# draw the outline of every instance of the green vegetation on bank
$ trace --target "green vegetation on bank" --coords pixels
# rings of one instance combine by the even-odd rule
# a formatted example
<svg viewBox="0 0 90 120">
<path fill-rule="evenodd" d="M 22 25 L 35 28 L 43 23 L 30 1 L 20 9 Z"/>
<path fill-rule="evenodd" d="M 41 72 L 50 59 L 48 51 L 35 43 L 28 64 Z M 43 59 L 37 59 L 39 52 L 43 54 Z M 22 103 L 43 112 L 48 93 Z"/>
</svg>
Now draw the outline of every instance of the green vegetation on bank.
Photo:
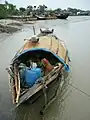
<svg viewBox="0 0 90 120">
<path fill-rule="evenodd" d="M 74 8 L 69 8 L 62 10 L 61 8 L 53 9 L 47 9 L 49 8 L 45 5 L 41 5 L 37 6 L 28 5 L 27 8 L 21 7 L 18 9 L 17 9 L 16 5 L 14 5 L 10 3 L 7 2 L 9 1 L 5 1 L 5 3 L 4 4 L 0 4 L 0 19 L 7 18 L 8 16 L 17 15 L 17 16 L 20 15 L 31 15 L 32 17 L 36 15 L 41 15 L 50 16 L 54 16 L 61 13 L 70 13 L 68 14 L 72 16 L 81 15 L 90 15 L 90 11 L 88 9 L 87 11 Z"/>
</svg>

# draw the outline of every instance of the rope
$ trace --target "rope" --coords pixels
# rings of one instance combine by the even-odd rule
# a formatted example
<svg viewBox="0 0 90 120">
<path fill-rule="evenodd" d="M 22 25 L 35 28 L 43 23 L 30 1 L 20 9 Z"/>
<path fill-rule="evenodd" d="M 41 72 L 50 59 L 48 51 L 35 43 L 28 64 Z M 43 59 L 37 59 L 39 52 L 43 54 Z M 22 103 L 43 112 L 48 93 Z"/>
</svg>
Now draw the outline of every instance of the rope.
<svg viewBox="0 0 90 120">
<path fill-rule="evenodd" d="M 57 77 L 60 77 L 56 79 L 59 79 L 58 87 L 56 88 L 55 93 L 50 100 L 49 102 L 47 99 L 46 88 L 44 86 L 43 93 L 44 91 L 45 103 L 45 107 L 44 105 L 43 110 L 40 111 L 41 115 L 44 115 L 44 113 L 49 106 L 55 101 L 58 95 L 59 91 L 59 90 L 61 79 L 60 80 L 61 75 Z M 45 84 L 44 82 L 43 86 Z"/>
<path fill-rule="evenodd" d="M 43 87 L 43 91 L 45 100 L 45 108 L 47 104 L 47 96 L 46 91 L 47 87 L 44 80 L 42 80 Z"/>
<path fill-rule="evenodd" d="M 69 85 L 75 89 L 82 93 L 88 97 L 90 97 L 90 95 L 83 91 L 73 85 L 68 83 L 68 85 Z"/>
</svg>

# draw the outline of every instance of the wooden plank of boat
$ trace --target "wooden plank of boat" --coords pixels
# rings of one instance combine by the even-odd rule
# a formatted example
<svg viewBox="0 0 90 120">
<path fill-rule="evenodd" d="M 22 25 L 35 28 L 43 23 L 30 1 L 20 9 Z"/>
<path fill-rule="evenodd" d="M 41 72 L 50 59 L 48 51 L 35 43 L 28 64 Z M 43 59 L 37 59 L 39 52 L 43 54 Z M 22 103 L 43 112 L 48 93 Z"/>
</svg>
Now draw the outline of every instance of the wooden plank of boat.
<svg viewBox="0 0 90 120">
<path fill-rule="evenodd" d="M 14 78 L 13 75 L 11 74 L 11 71 L 10 68 L 6 68 L 7 72 L 8 72 L 8 76 L 10 81 L 9 83 L 11 85 L 11 91 L 12 91 L 12 100 L 14 105 L 16 103 L 16 87 L 15 87 L 15 81 L 14 81 Z M 10 79 L 11 79 L 11 80 Z"/>
<path fill-rule="evenodd" d="M 14 67 L 14 80 L 12 81 L 15 81 L 14 86 L 15 84 L 16 94 L 15 103 L 18 103 L 20 94 L 20 77 L 17 64 L 15 62 Z"/>
</svg>

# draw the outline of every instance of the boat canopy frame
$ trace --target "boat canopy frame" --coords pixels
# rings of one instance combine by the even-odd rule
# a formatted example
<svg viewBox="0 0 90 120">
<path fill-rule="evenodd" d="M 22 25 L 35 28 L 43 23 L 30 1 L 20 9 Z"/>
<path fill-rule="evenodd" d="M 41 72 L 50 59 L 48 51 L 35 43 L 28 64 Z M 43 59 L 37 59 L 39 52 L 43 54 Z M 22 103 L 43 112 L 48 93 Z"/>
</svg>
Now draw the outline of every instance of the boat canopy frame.
<svg viewBox="0 0 90 120">
<path fill-rule="evenodd" d="M 66 64 L 65 61 L 61 58 L 58 55 L 51 51 L 52 51 L 45 48 L 32 48 L 32 49 L 25 50 L 22 53 L 18 53 L 17 56 L 13 59 L 13 63 L 15 63 L 17 60 L 20 60 L 22 62 L 26 61 L 27 57 L 30 56 L 31 59 L 34 56 L 35 57 L 39 56 L 42 59 L 42 58 L 46 58 L 50 60 L 50 57 L 51 57 L 51 59 L 53 58 L 55 58 L 56 62 L 59 62 L 64 65 L 66 71 L 70 71 L 69 65 Z M 53 61 L 52 59 L 51 61 Z M 67 55 L 69 55 L 67 54 Z M 68 52 L 67 53 L 68 53 Z M 26 58 L 26 59 L 25 59 Z"/>
</svg>

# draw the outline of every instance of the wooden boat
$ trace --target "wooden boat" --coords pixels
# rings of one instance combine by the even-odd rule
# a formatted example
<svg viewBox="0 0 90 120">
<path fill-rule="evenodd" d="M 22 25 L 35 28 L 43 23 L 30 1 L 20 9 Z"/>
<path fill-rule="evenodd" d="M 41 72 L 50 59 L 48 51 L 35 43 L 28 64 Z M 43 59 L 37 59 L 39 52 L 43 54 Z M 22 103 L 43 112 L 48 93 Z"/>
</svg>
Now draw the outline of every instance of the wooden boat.
<svg viewBox="0 0 90 120">
<path fill-rule="evenodd" d="M 24 46 L 20 49 L 18 51 L 12 60 L 12 62 L 9 68 L 7 68 L 7 69 L 9 76 L 11 86 L 12 94 L 12 99 L 14 104 L 19 105 L 24 102 L 28 101 L 28 99 L 32 103 L 38 99 L 41 95 L 44 95 L 45 100 L 45 104 L 47 104 L 50 99 L 51 101 L 52 95 L 53 97 L 56 93 L 57 89 L 60 85 L 61 80 L 62 72 L 65 71 L 68 73 L 70 69 L 69 64 L 69 62 L 68 51 L 64 45 L 53 33 L 54 30 L 41 30 L 40 29 L 41 33 L 35 36 L 30 38 L 31 39 L 26 40 Z M 33 77 L 35 79 L 33 83 L 34 84 L 30 83 L 30 81 Z M 40 77 L 37 77 L 36 71 L 38 68 L 38 76 Z M 51 95 L 49 93 L 50 89 L 52 93 L 53 92 Z M 21 71 L 23 70 L 24 72 L 22 73 Z M 26 81 L 26 76 L 27 76 L 27 80 Z M 36 80 L 34 77 L 36 76 Z M 29 82 L 27 82 L 28 79 Z M 41 74 L 40 72 L 41 69 Z M 24 76 L 21 75 L 23 74 Z M 28 75 L 26 75 L 27 73 Z M 34 72 L 33 70 L 34 69 Z M 29 72 L 26 72 L 27 71 Z M 55 87 L 56 86 L 58 87 Z"/>
<path fill-rule="evenodd" d="M 58 19 L 67 19 L 69 15 L 70 14 L 64 13 L 62 14 L 60 14 L 56 16 Z"/>
<path fill-rule="evenodd" d="M 44 16 L 40 16 L 36 15 L 37 20 L 46 20 L 46 17 Z"/>
</svg>

